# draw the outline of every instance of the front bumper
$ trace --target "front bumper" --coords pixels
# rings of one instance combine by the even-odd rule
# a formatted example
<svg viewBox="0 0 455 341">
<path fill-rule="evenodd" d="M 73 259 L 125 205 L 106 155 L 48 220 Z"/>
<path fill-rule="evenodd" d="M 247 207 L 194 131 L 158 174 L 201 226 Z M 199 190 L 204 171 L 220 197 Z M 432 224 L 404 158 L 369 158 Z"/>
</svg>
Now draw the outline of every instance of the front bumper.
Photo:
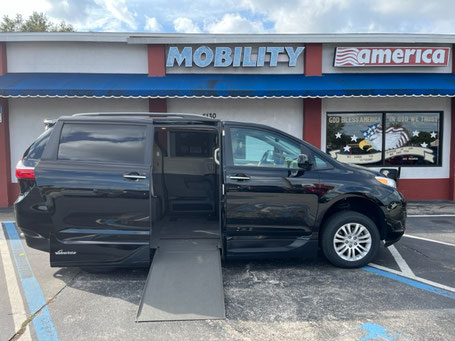
<svg viewBox="0 0 455 341">
<path fill-rule="evenodd" d="M 402 195 L 397 191 L 396 191 L 389 202 L 383 207 L 384 217 L 385 218 L 384 225 L 384 232 L 382 236 L 385 242 L 385 246 L 389 246 L 395 243 L 400 240 L 404 233 L 406 229 L 407 210 L 406 208 L 407 204 Z"/>
<path fill-rule="evenodd" d="M 385 241 L 384 245 L 387 247 L 399 241 L 404 234 L 404 228 L 403 231 L 399 232 L 397 232 L 389 233 L 386 238 Z"/>
</svg>

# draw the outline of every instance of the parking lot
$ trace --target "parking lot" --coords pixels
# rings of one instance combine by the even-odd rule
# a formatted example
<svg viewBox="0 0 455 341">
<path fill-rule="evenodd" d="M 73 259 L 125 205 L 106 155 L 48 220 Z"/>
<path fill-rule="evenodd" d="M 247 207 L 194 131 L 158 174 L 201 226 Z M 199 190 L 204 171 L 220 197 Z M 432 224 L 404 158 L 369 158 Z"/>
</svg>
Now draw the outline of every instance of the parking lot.
<svg viewBox="0 0 455 341">
<path fill-rule="evenodd" d="M 28 248 L 9 222 L 15 220 L 11 210 L 0 211 L 3 232 L 0 236 L 1 247 L 0 296 L 0 339 L 41 340 L 52 338 L 61 340 L 128 339 L 203 340 L 225 339 L 250 340 L 293 339 L 326 340 L 455 340 L 455 205 L 451 203 L 415 203 L 410 206 L 407 233 L 402 240 L 389 249 L 382 248 L 374 263 L 364 268 L 352 270 L 335 268 L 322 258 L 307 261 L 295 260 L 243 261 L 229 262 L 223 265 L 226 312 L 226 320 L 135 323 L 135 317 L 148 270 L 122 270 L 101 274 L 92 274 L 77 268 L 49 268 L 48 254 Z"/>
</svg>

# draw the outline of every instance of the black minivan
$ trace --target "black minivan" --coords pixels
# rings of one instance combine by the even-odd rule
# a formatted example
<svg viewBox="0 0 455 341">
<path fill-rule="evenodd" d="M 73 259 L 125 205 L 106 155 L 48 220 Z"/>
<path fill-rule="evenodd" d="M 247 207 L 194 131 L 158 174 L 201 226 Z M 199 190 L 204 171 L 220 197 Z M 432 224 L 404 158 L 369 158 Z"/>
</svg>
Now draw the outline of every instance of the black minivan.
<svg viewBox="0 0 455 341">
<path fill-rule="evenodd" d="M 222 121 L 191 114 L 120 113 L 93 113 L 63 117 L 47 123 L 47 129 L 26 151 L 15 169 L 21 193 L 15 203 L 16 221 L 30 247 L 49 252 L 51 266 L 112 267 L 149 267 L 154 252 L 163 241 L 187 239 L 217 240 L 223 259 L 313 255 L 320 248 L 329 261 L 337 266 L 353 268 L 365 265 L 374 258 L 383 240 L 387 246 L 399 240 L 405 231 L 406 204 L 393 179 L 365 168 L 340 163 L 311 145 L 276 129 L 258 124 Z"/>
</svg>

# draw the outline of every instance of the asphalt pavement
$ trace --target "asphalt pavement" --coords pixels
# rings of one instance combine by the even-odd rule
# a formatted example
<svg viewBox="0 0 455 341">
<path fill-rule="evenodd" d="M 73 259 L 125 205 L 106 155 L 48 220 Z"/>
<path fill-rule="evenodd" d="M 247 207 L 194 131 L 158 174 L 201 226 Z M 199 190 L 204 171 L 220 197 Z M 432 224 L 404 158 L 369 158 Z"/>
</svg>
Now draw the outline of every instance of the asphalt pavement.
<svg viewBox="0 0 455 341">
<path fill-rule="evenodd" d="M 16 253 L 18 245 L 9 238 L 4 223 L 2 227 L 7 237 L 2 244 L 0 280 L 0 331 L 0 340 L 38 340 L 45 335 L 52 335 L 60 340 L 134 339 L 181 340 L 269 340 L 273 339 L 328 340 L 455 340 L 455 204 L 451 202 L 418 202 L 409 204 L 408 228 L 405 237 L 391 248 L 382 247 L 374 262 L 365 268 L 350 270 L 333 267 L 323 257 L 313 260 L 280 260 L 227 262 L 223 264 L 223 272 L 226 312 L 226 320 L 158 322 L 136 323 L 135 318 L 148 270 L 123 270 L 102 274 L 88 273 L 78 268 L 50 268 L 48 254 L 28 248 L 23 240 L 17 239 L 24 251 Z M 29 295 L 30 287 L 34 280 L 37 284 L 45 301 L 37 310 L 37 300 Z M 0 210 L 0 222 L 14 221 L 11 210 Z M 16 259 L 22 257 L 28 261 L 18 263 Z"/>
</svg>

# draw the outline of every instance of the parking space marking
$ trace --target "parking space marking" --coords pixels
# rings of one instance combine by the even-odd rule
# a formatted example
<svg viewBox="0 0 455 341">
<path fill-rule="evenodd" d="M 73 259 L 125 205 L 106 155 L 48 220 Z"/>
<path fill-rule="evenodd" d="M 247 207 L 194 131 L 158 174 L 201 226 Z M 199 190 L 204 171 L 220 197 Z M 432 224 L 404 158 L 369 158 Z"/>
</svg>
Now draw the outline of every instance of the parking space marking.
<svg viewBox="0 0 455 341">
<path fill-rule="evenodd" d="M 438 243 L 443 245 L 454 246 L 455 248 L 455 244 L 440 241 L 426 238 L 417 236 L 409 235 L 410 234 L 405 234 L 402 236 L 415 239 L 417 239 L 431 242 Z"/>
<path fill-rule="evenodd" d="M 341 335 L 334 340 L 355 340 L 360 341 L 375 340 L 396 341 L 400 340 L 402 341 L 407 340 L 412 341 L 412 339 L 399 333 L 395 331 L 375 323 L 368 322 Z"/>
<path fill-rule="evenodd" d="M 455 214 L 430 214 L 428 215 L 407 215 L 408 218 L 424 218 L 441 217 L 455 217 Z"/>
<path fill-rule="evenodd" d="M 403 258 L 398 251 L 394 245 L 392 245 L 388 247 L 388 249 L 394 258 L 402 273 L 408 276 L 416 276 Z"/>
<path fill-rule="evenodd" d="M 36 334 L 39 340 L 54 341 L 59 340 L 50 316 L 43 293 L 39 284 L 33 273 L 21 241 L 17 232 L 14 222 L 3 222 L 9 239 L 9 242 L 20 280 L 31 315 L 40 312 L 32 319 Z"/>
<path fill-rule="evenodd" d="M 27 319 L 25 307 L 20 290 L 17 277 L 14 268 L 12 260 L 7 243 L 6 237 L 1 222 L 0 224 L 0 251 L 6 283 L 7 291 L 10 303 L 15 332 L 18 332 L 21 328 L 23 322 Z M 31 336 L 29 328 L 27 326 L 21 337 L 21 340 L 31 341 Z"/>
<path fill-rule="evenodd" d="M 381 266 L 376 264 L 370 263 L 369 265 L 362 268 L 362 269 L 400 282 L 417 288 L 431 292 L 436 294 L 455 299 L 455 288 L 450 287 L 436 282 L 431 281 L 415 276 L 407 276 L 402 273 L 398 271 Z"/>
</svg>

